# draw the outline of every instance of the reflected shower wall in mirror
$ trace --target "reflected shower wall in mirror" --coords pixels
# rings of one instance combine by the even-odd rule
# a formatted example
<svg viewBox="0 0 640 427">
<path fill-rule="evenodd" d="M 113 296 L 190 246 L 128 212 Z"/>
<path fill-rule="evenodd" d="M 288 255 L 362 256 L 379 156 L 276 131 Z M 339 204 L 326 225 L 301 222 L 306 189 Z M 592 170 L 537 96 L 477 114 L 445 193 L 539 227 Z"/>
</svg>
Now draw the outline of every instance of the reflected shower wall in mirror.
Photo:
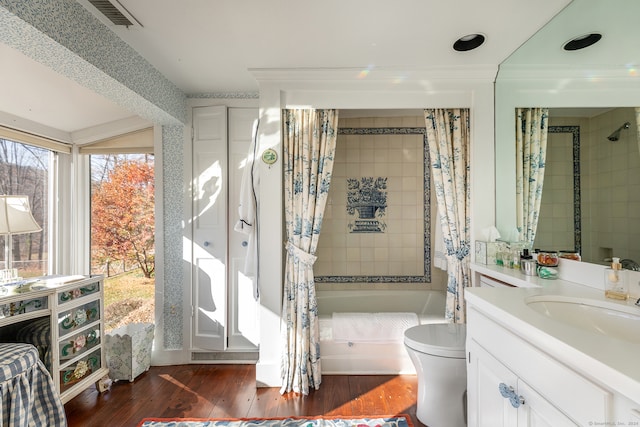
<svg viewBox="0 0 640 427">
<path fill-rule="evenodd" d="M 574 166 L 574 132 L 549 132 L 544 189 L 538 230 L 534 246 L 544 249 L 567 250 L 578 246 L 581 250 L 582 260 L 605 265 L 612 256 L 640 261 L 640 152 L 634 107 L 601 109 L 596 115 L 574 114 L 582 110 L 551 109 L 549 126 L 567 130 L 575 126 L 579 127 L 579 164 Z M 613 141 L 607 138 L 622 126 L 618 139 Z M 573 176 L 577 166 L 580 172 L 578 187 Z M 582 233 L 576 233 L 578 222 Z M 594 109 L 584 109 L 592 114 Z M 626 122 L 630 124 L 628 128 L 623 127 Z"/>
<path fill-rule="evenodd" d="M 547 150 L 543 191 L 540 208 L 539 220 L 533 247 L 543 250 L 558 249 L 582 253 L 581 236 L 581 197 L 580 174 L 580 125 L 553 125 L 554 119 L 550 118 L 550 123 L 548 127 Z"/>
</svg>

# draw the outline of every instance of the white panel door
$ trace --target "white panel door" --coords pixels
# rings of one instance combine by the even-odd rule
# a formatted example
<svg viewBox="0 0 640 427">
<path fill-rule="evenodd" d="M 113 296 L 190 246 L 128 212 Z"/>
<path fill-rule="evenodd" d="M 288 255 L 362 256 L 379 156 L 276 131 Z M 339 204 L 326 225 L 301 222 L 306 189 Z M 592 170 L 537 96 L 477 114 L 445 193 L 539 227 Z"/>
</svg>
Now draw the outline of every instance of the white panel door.
<svg viewBox="0 0 640 427">
<path fill-rule="evenodd" d="M 473 340 L 468 340 L 467 349 L 470 355 L 468 374 L 468 427 L 504 427 L 517 426 L 517 410 L 511 406 L 508 399 L 504 398 L 500 392 L 500 384 L 517 389 L 518 377 L 487 352 Z"/>
<path fill-rule="evenodd" d="M 192 237 L 193 241 L 192 319 L 192 346 L 199 349 L 214 350 L 224 350 L 226 346 L 227 302 L 227 284 L 226 269 L 227 245 L 227 107 L 193 107 L 193 175 L 191 192 L 193 197 Z"/>
<path fill-rule="evenodd" d="M 518 388 L 519 395 L 523 396 L 524 404 L 518 409 L 518 426 L 535 427 L 577 427 L 578 425 L 561 412 L 547 400 L 530 387 L 523 381 L 519 379 Z"/>
<path fill-rule="evenodd" d="M 254 277 L 250 274 L 246 274 L 244 267 L 247 250 L 247 236 L 233 229 L 239 218 L 238 211 L 241 183 L 251 144 L 253 123 L 258 116 L 258 110 L 247 108 L 230 108 L 228 124 L 229 136 L 229 289 L 229 341 L 228 345 L 230 350 L 254 350 L 258 348 L 259 339 L 258 316 L 258 305 L 253 295 Z"/>
</svg>

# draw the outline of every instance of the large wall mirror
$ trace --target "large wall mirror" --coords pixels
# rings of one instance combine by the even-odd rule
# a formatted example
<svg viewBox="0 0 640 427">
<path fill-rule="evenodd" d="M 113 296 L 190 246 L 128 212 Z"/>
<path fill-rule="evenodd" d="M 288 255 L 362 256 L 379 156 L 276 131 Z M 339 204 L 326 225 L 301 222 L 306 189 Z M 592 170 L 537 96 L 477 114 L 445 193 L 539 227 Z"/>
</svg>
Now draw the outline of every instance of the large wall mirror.
<svg viewBox="0 0 640 427">
<path fill-rule="evenodd" d="M 573 0 L 565 9 L 515 52 L 501 65 L 496 84 L 496 224 L 502 236 L 512 241 L 515 235 L 515 109 L 519 107 L 549 107 L 550 129 L 563 131 L 549 133 L 547 156 L 549 175 L 545 174 L 543 202 L 535 246 L 545 249 L 579 249 L 584 261 L 601 264 L 614 255 L 640 262 L 640 149 L 635 107 L 640 105 L 640 55 L 640 50 L 631 46 L 640 36 L 640 30 L 631 17 L 640 15 L 640 2 L 632 0 L 605 2 L 594 0 Z M 565 51 L 561 46 L 577 35 L 600 32 L 603 38 L 594 45 L 579 51 Z M 617 141 L 609 139 L 619 130 Z"/>
<path fill-rule="evenodd" d="M 550 108 L 545 176 L 538 227 L 534 246 L 541 249 L 577 250 L 585 261 L 595 263 L 607 263 L 613 256 L 640 262 L 640 150 L 635 107 L 597 109 L 590 108 L 576 109 Z"/>
</svg>

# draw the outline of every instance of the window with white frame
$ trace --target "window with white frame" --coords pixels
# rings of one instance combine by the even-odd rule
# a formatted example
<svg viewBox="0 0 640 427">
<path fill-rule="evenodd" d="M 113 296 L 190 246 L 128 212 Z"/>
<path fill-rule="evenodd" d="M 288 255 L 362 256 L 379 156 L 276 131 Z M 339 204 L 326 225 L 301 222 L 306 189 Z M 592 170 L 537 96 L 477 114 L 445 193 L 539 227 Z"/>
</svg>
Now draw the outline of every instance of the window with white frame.
<svg viewBox="0 0 640 427">
<path fill-rule="evenodd" d="M 20 277 L 31 277 L 49 274 L 49 227 L 49 212 L 51 208 L 50 185 L 52 177 L 52 164 L 57 153 L 49 149 L 0 137 L 0 195 L 18 195 L 27 197 L 33 217 L 42 230 L 38 232 L 12 235 L 9 240 L 11 247 L 8 252 L 5 248 L 5 239 L 9 239 L 8 235 L 0 235 L 0 259 L 4 268 L 8 266 L 8 257 L 11 253 L 11 266 L 19 271 Z"/>
</svg>

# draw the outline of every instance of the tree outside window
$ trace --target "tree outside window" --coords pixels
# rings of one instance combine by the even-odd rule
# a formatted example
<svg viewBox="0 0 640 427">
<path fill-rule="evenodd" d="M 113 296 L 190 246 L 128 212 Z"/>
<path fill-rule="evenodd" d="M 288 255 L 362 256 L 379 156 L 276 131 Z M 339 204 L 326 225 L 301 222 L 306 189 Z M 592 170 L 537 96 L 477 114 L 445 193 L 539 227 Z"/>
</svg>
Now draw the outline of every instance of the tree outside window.
<svg viewBox="0 0 640 427">
<path fill-rule="evenodd" d="M 48 194 L 50 165 L 55 154 L 48 150 L 22 143 L 4 139 L 0 139 L 0 194 L 9 195 L 24 195 L 28 197 L 31 210 L 36 221 L 43 230 L 39 232 L 12 236 L 12 261 L 13 267 L 18 269 L 22 277 L 33 277 L 48 274 L 48 221 L 49 199 Z M 6 255 L 4 251 L 4 242 L 5 236 L 0 236 L 0 259 L 6 267 Z"/>
<path fill-rule="evenodd" d="M 112 274 L 111 267 L 114 263 L 125 272 L 129 268 L 140 268 L 145 278 L 152 278 L 155 269 L 154 230 L 154 172 L 152 159 L 148 156 L 137 159 L 122 155 L 102 157 L 99 161 L 92 156 L 91 238 L 92 256 L 92 271 L 99 268 L 108 276 Z"/>
</svg>

